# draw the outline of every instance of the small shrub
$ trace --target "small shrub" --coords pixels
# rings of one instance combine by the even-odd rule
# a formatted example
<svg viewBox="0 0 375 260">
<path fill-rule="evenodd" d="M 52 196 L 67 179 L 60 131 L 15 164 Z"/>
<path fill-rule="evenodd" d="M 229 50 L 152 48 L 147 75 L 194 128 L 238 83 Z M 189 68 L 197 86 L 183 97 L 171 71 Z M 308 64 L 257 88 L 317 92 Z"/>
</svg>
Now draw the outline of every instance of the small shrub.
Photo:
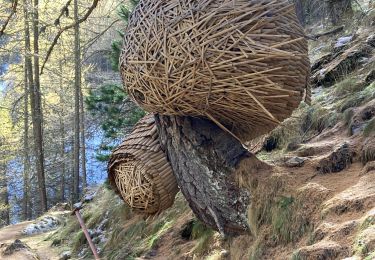
<svg viewBox="0 0 375 260">
<path fill-rule="evenodd" d="M 353 78 L 347 78 L 338 83 L 334 86 L 334 94 L 336 98 L 340 98 L 349 94 L 352 94 L 359 91 L 363 90 L 364 86 L 363 84 L 357 82 L 357 79 Z"/>
</svg>

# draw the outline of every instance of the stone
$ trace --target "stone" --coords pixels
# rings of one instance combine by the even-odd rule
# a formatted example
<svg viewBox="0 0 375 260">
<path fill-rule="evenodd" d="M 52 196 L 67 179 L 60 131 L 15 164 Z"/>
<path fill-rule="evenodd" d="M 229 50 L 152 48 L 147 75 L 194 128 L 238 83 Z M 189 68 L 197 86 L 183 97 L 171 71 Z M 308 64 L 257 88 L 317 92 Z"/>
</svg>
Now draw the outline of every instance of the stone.
<svg viewBox="0 0 375 260">
<path fill-rule="evenodd" d="M 334 150 L 334 151 L 320 160 L 317 167 L 317 171 L 322 174 L 339 172 L 343 170 L 349 166 L 352 162 L 353 152 L 352 154 L 351 148 L 350 148 L 348 143 L 344 143 L 340 145 Z"/>
<path fill-rule="evenodd" d="M 299 167 L 303 166 L 304 162 L 308 159 L 300 157 L 299 157 L 294 157 L 290 158 L 290 159 L 286 161 L 285 165 L 288 167 Z"/>
<path fill-rule="evenodd" d="M 67 260 L 71 258 L 71 251 L 65 251 L 61 253 L 59 259 L 60 260 Z"/>
</svg>

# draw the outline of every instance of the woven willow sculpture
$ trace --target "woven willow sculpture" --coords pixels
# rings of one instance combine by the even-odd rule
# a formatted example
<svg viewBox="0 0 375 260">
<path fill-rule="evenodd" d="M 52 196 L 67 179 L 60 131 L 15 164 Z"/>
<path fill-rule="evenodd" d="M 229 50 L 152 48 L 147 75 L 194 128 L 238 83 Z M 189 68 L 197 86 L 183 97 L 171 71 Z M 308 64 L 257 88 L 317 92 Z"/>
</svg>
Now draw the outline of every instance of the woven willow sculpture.
<svg viewBox="0 0 375 260">
<path fill-rule="evenodd" d="M 176 194 L 178 190 L 178 187 L 170 165 L 164 153 L 161 149 L 159 144 L 157 131 L 153 115 L 147 115 L 136 125 L 134 130 L 120 146 L 113 152 L 108 165 L 109 180 L 111 184 L 129 206 L 139 212 L 150 214 L 158 213 L 172 205 Z"/>
<path fill-rule="evenodd" d="M 169 1 L 153 0 L 141 0 L 131 16 L 125 34 L 120 63 L 121 74 L 127 92 L 145 110 L 168 115 L 182 115 L 207 117 L 245 140 L 253 138 L 269 131 L 290 115 L 303 99 L 309 71 L 308 46 L 302 29 L 298 22 L 293 5 L 284 0 L 173 0 Z"/>
</svg>

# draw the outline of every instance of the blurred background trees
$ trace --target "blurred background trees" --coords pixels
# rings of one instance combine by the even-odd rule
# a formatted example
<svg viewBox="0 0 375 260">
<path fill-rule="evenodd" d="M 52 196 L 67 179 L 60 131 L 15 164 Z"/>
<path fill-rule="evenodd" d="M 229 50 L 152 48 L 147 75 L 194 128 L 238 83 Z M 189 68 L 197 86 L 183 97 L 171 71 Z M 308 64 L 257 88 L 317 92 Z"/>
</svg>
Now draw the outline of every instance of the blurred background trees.
<svg viewBox="0 0 375 260">
<path fill-rule="evenodd" d="M 104 157 L 102 156 L 104 144 L 108 142 L 113 145 L 121 141 L 131 127 L 143 113 L 127 97 L 122 88 L 118 72 L 112 68 L 113 52 L 111 45 L 114 39 L 122 39 L 117 29 L 124 26 L 118 13 L 119 10 L 127 10 L 131 5 L 119 0 L 106 1 L 90 0 L 59 0 L 55 1 L 33 0 L 0 0 L 0 199 L 0 226 L 23 219 L 30 219 L 39 215 L 57 202 L 74 202 L 78 200 L 86 186 L 101 182 L 106 178 Z M 86 113 L 86 109 L 91 109 L 92 113 Z M 108 153 L 108 146 L 104 151 Z"/>
</svg>

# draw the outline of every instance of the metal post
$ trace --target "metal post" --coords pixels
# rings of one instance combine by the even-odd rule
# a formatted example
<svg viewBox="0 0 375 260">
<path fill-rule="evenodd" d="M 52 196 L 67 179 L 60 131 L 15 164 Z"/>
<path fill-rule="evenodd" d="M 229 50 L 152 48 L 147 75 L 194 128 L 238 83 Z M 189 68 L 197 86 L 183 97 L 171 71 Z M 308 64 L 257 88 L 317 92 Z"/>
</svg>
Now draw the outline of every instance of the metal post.
<svg viewBox="0 0 375 260">
<path fill-rule="evenodd" d="M 81 208 L 77 208 L 73 211 L 77 217 L 78 220 L 86 238 L 89 244 L 91 250 L 95 258 L 96 259 L 100 259 L 95 246 L 91 239 L 90 235 L 86 227 L 79 211 L 80 209 Z"/>
</svg>

